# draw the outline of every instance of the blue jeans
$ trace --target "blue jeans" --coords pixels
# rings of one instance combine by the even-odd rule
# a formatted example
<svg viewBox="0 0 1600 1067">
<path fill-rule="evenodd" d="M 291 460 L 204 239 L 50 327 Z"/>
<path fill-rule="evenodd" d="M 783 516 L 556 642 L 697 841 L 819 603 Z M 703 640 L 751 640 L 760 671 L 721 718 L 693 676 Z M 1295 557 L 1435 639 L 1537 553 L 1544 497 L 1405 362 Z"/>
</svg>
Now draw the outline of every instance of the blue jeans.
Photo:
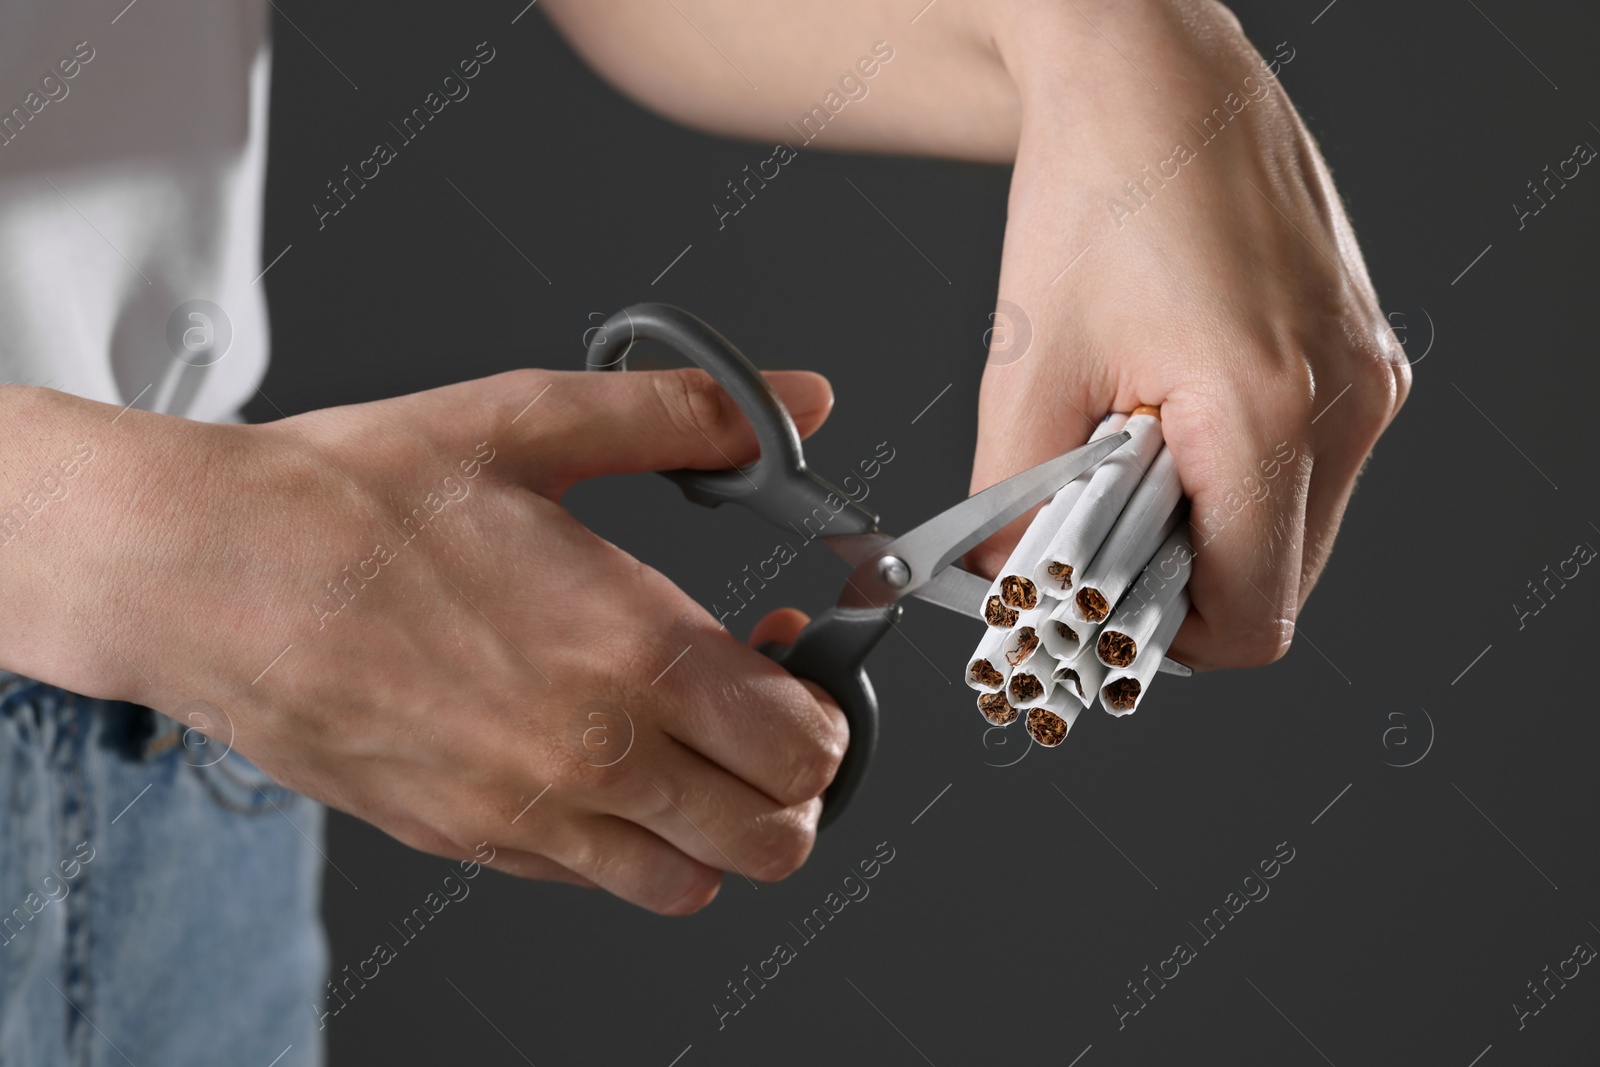
<svg viewBox="0 0 1600 1067">
<path fill-rule="evenodd" d="M 319 915 L 323 808 L 271 781 L 221 738 L 210 742 L 185 725 L 135 705 L 86 698 L 0 671 L 0 1044 L 0 1063 L 7 1067 L 247 1065 L 251 1067 L 304 1067 L 323 1063 L 321 1035 L 313 1007 L 325 995 L 327 949 Z"/>
</svg>

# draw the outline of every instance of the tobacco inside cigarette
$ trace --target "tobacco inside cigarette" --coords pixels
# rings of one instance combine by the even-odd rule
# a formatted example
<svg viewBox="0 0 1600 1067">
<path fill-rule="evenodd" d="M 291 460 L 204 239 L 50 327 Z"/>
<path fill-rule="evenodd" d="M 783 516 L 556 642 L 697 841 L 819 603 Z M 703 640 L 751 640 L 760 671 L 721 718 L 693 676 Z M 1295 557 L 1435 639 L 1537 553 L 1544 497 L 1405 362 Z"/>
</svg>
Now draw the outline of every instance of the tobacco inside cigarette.
<svg viewBox="0 0 1600 1067">
<path fill-rule="evenodd" d="M 1008 574 L 1001 577 L 1000 591 L 1001 600 L 1008 606 L 1024 610 L 1031 610 L 1037 607 L 1039 596 L 1037 588 L 1030 579 L 1017 574 Z"/>
<path fill-rule="evenodd" d="M 1005 681 L 1005 676 L 986 659 L 980 658 L 973 661 L 970 670 L 970 679 L 985 688 L 997 690 L 1003 686 Z"/>
<path fill-rule="evenodd" d="M 1003 693 L 985 693 L 979 695 L 977 699 L 978 706 L 985 719 L 995 726 L 1005 726 L 1016 720 L 1019 711 L 1009 703 Z"/>
<path fill-rule="evenodd" d="M 1047 562 L 1045 568 L 1047 577 L 1058 585 L 1059 589 L 1063 591 L 1070 589 L 1072 580 L 1073 568 L 1070 564 L 1058 561 L 1052 560 Z"/>
<path fill-rule="evenodd" d="M 1031 657 L 1040 644 L 1040 639 L 1035 628 L 1031 626 L 1020 626 L 1013 634 L 1013 641 L 1008 641 L 1009 648 L 1005 653 L 1005 658 L 1011 666 L 1016 667 Z"/>
<path fill-rule="evenodd" d="M 1105 621 L 1110 612 L 1110 605 L 1103 594 L 1093 587 L 1086 587 L 1079 590 L 1074 599 L 1079 609 L 1088 621 L 1097 623 Z"/>
<path fill-rule="evenodd" d="M 1040 635 L 1044 651 L 1060 660 L 1070 660 L 1076 658 L 1082 649 L 1076 630 L 1066 622 L 1046 617 L 1036 628 Z"/>
<path fill-rule="evenodd" d="M 1036 707 L 1028 710 L 1026 727 L 1031 737 L 1039 744 L 1046 747 L 1057 747 L 1066 738 L 1070 725 L 1063 719 L 1047 709 Z"/>
<path fill-rule="evenodd" d="M 1112 709 L 1120 711 L 1132 711 L 1136 707 L 1142 688 L 1140 681 L 1135 677 L 1123 676 L 1106 685 L 1103 690 L 1103 697 Z"/>
<path fill-rule="evenodd" d="M 1002 601 L 1000 595 L 990 595 L 986 601 L 984 615 L 986 622 L 993 627 L 1008 628 L 1016 624 L 1019 614 L 1017 610 L 1007 607 Z"/>
<path fill-rule="evenodd" d="M 1112 667 L 1126 667 L 1133 662 L 1137 654 L 1137 646 L 1134 640 L 1122 633 L 1110 629 L 1101 634 L 1096 648 L 1100 661 Z"/>
<path fill-rule="evenodd" d="M 1017 704 L 1026 704 L 1037 701 L 1046 694 L 1046 685 L 1037 675 L 1025 670 L 1019 670 L 1012 675 L 1008 688 L 1011 697 Z"/>
<path fill-rule="evenodd" d="M 987 692 L 993 692 L 1004 687 L 1009 668 L 1002 653 L 1010 635 L 1007 631 L 999 629 L 988 629 L 980 641 L 969 662 L 965 679 L 969 687 Z"/>
<path fill-rule="evenodd" d="M 1057 686 L 1055 693 L 1068 693 L 1080 707 L 1088 707 L 1097 699 L 1099 689 L 1106 676 L 1107 668 L 1093 655 L 1085 654 L 1080 656 L 1069 665 L 1062 665 L 1055 673 Z"/>
</svg>

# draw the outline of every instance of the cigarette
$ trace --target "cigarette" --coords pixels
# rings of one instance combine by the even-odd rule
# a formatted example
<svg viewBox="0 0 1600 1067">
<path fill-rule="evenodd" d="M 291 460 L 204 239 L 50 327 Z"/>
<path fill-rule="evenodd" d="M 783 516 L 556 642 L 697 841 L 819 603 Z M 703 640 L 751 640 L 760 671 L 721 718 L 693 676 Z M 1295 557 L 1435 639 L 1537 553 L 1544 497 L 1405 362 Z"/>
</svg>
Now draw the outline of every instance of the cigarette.
<svg viewBox="0 0 1600 1067">
<path fill-rule="evenodd" d="M 1108 672 L 1100 691 L 1101 704 L 1109 714 L 1119 717 L 1133 713 L 1160 667 L 1161 660 L 1189 611 L 1190 601 L 1186 590 L 1180 590 L 1170 603 L 1160 613 L 1160 618 L 1152 634 L 1144 644 L 1130 667 L 1113 669 Z"/>
<path fill-rule="evenodd" d="M 1007 630 L 989 629 L 980 641 L 969 663 L 965 678 L 969 687 L 987 693 L 999 691 L 1005 684 L 1008 667 L 1003 655 L 1003 647 L 1008 637 Z"/>
<path fill-rule="evenodd" d="M 1033 740 L 1045 747 L 1056 747 L 1063 742 L 1082 708 L 1081 704 L 1072 696 L 1059 690 L 1050 700 L 1027 711 L 1026 727 Z"/>
<path fill-rule="evenodd" d="M 1007 607 L 1002 601 L 998 592 L 993 592 L 986 597 L 984 608 L 984 617 L 986 622 L 991 628 L 1008 629 L 1016 624 L 1020 613 L 1015 609 Z"/>
<path fill-rule="evenodd" d="M 1000 726 L 1008 725 L 1018 717 L 1018 710 L 1009 703 L 1003 693 L 982 693 L 977 698 L 977 705 L 984 718 L 993 725 Z"/>
<path fill-rule="evenodd" d="M 1077 699 L 1082 707 L 1088 707 L 1092 705 L 1106 676 L 1107 668 L 1093 656 L 1083 655 L 1072 663 L 1059 665 L 1055 673 L 1057 692 L 1065 691 Z"/>
<path fill-rule="evenodd" d="M 1112 669 L 1129 667 L 1140 653 L 1141 648 L 1154 634 L 1160 619 L 1186 585 L 1190 574 L 1193 554 L 1186 529 L 1181 525 L 1173 530 L 1118 605 L 1099 636 L 1096 651 L 1099 662 Z"/>
<path fill-rule="evenodd" d="M 1105 622 L 1114 607 L 1175 526 L 1182 490 L 1173 453 L 1164 447 L 1157 456 L 1095 555 L 1072 598 L 1073 617 L 1085 622 Z"/>
<path fill-rule="evenodd" d="M 1072 601 L 1061 601 L 1055 605 L 1045 623 L 1045 638 L 1055 646 L 1052 652 L 1060 662 L 1067 664 L 1073 663 L 1084 657 L 1085 650 L 1093 648 L 1101 628 L 1099 624 L 1081 621 L 1072 615 Z M 1063 639 L 1055 627 L 1057 623 L 1063 625 L 1075 636 L 1071 639 Z"/>
<path fill-rule="evenodd" d="M 1038 609 L 1020 614 L 1018 627 L 1008 632 L 993 631 L 1004 634 L 1001 653 L 1007 666 L 1014 669 L 1029 661 L 1041 646 L 1042 638 L 1040 628 L 1046 625 L 1047 610 Z"/>
<path fill-rule="evenodd" d="M 1092 476 L 1090 471 L 1062 487 L 1034 518 L 1011 553 L 988 593 L 989 598 L 998 595 L 1004 606 L 1024 610 L 1033 610 L 1041 605 L 1041 585 L 1033 579 L 1036 566 L 1056 532 L 1068 518 Z M 1104 420 L 1090 436 L 1090 443 L 1121 430 L 1128 417 L 1121 415 L 1113 415 Z M 1046 585 L 1043 590 L 1047 592 L 1053 587 Z"/>
<path fill-rule="evenodd" d="M 1064 621 L 1048 616 L 1037 628 L 1046 652 L 1061 661 L 1069 661 L 1077 657 L 1082 648 L 1077 631 L 1070 621 Z"/>
<path fill-rule="evenodd" d="M 1131 439 L 1099 465 L 1081 491 L 1071 512 L 1054 532 L 1041 556 L 1034 561 L 1032 573 L 1035 583 L 1058 596 L 1065 596 L 1075 580 L 1089 564 L 1161 449 L 1162 439 L 1159 419 L 1149 415 L 1136 415 L 1128 418 L 1123 428 L 1131 434 Z"/>
<path fill-rule="evenodd" d="M 1028 709 L 1044 703 L 1056 687 L 1054 673 L 1057 665 L 1052 657 L 1034 657 L 1028 664 L 1017 668 L 1010 674 L 1005 692 L 1011 704 L 1020 709 Z"/>
</svg>

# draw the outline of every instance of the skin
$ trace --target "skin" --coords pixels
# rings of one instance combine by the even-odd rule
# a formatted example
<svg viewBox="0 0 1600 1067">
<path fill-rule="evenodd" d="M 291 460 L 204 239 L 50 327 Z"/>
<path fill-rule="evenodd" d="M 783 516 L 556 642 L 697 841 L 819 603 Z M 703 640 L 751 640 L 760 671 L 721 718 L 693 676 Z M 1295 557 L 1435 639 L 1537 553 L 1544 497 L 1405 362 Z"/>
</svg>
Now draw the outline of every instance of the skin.
<svg viewBox="0 0 1600 1067">
<path fill-rule="evenodd" d="M 795 871 L 812 849 L 820 801 L 849 739 L 833 702 L 732 638 L 664 577 L 588 532 L 559 503 L 573 482 L 603 474 L 748 462 L 756 443 L 733 405 L 697 371 L 586 375 L 530 370 L 257 426 L 204 425 L 18 386 L 0 386 L 0 416 L 8 427 L 0 500 L 20 501 L 78 442 L 93 441 L 94 457 L 0 549 L 0 666 L 74 691 L 146 704 L 183 721 L 194 699 L 222 708 L 228 724 L 201 722 L 286 785 L 373 823 L 411 846 L 459 859 L 493 845 L 492 866 L 516 875 L 594 885 L 661 914 L 691 913 L 715 896 L 723 870 L 771 880 Z M 747 0 L 548 0 L 540 5 L 599 72 L 644 104 L 701 129 L 777 142 L 881 39 L 896 49 L 811 147 L 931 154 L 1015 164 L 999 296 L 1026 310 L 1035 336 L 1028 354 L 984 373 L 974 490 L 1083 442 L 1103 412 L 1157 404 L 1196 516 L 1228 515 L 1218 532 L 1197 525 L 1192 613 L 1173 651 L 1198 666 L 1255 666 L 1283 655 L 1297 614 L 1325 561 L 1361 464 L 1406 395 L 1410 373 L 1382 314 L 1325 165 L 1291 105 L 1225 8 L 1196 0 L 942 0 L 917 16 L 903 0 L 827 0 L 752 8 Z M 1186 134 L 1183 116 L 1204 116 L 1253 75 L 1266 88 L 1132 217 L 1113 222 L 1105 203 Z M 825 418 L 832 394 L 817 375 L 770 375 L 806 434 Z M 634 745 L 610 767 L 592 765 L 590 708 L 625 709 Z M 430 493 L 451 495 L 421 534 L 373 572 L 373 551 Z M 1023 527 L 1021 521 L 972 554 L 971 565 L 992 575 Z M 764 619 L 751 641 L 792 638 L 805 618 L 789 610 Z M 338 614 L 323 614 L 346 567 L 367 569 Z M 1263 478 L 1282 441 L 1294 456 Z M 1087 244 L 1095 260 L 1061 273 Z"/>
<path fill-rule="evenodd" d="M 1084 442 L 1103 414 L 1157 405 L 1193 511 L 1193 608 L 1171 651 L 1198 668 L 1262 666 L 1288 651 L 1296 618 L 1327 560 L 1357 473 L 1410 390 L 1410 369 L 1378 303 L 1354 234 L 1314 140 L 1230 12 L 1209 0 L 941 0 L 933 7 L 897 0 L 815 0 L 803 9 L 712 0 L 673 7 L 642 0 L 549 0 L 542 6 L 595 68 L 644 105 L 706 130 L 800 144 L 794 125 L 880 39 L 896 52 L 807 147 L 944 155 L 1014 164 L 998 296 L 1026 312 L 1034 339 L 1025 357 L 992 358 L 983 378 L 972 490 L 980 489 Z M 1107 203 L 1164 161 L 1180 139 L 1197 155 L 1127 216 L 1115 217 Z M 968 555 L 967 566 L 991 577 L 1001 567 L 1031 514 Z M 1207 144 L 1192 128 L 1216 108 L 1226 108 L 1223 132 Z M 698 33 L 702 31 L 731 59 L 721 60 Z M 1229 116 L 1228 94 L 1246 102 Z"/>
</svg>

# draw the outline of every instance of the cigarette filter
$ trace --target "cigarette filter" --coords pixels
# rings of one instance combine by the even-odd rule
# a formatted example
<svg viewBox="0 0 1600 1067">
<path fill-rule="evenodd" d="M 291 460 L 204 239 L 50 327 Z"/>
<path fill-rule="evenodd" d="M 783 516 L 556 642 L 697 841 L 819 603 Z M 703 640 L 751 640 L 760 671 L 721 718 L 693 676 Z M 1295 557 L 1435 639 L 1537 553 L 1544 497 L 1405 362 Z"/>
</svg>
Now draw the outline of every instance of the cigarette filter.
<svg viewBox="0 0 1600 1067">
<path fill-rule="evenodd" d="M 1032 574 L 1035 583 L 1055 595 L 1064 596 L 1091 561 L 1162 446 L 1160 419 L 1150 415 L 1136 415 L 1128 418 L 1123 428 L 1130 432 L 1131 439 L 1105 460 L 1095 469 L 1064 522 L 1055 530 L 1042 555 L 1034 561 Z"/>
<path fill-rule="evenodd" d="M 1096 651 L 1099 662 L 1109 668 L 1118 669 L 1131 666 L 1146 642 L 1153 636 L 1162 615 L 1168 612 L 1172 603 L 1185 588 L 1190 574 L 1193 554 L 1185 527 L 1180 523 L 1170 534 L 1118 605 L 1098 637 Z"/>
<path fill-rule="evenodd" d="M 1041 603 L 1041 587 L 1033 578 L 1035 566 L 1056 532 L 1067 520 L 1077 501 L 1091 480 L 1093 472 L 1087 472 L 1056 492 L 1052 499 L 1040 510 L 1024 532 L 989 590 L 988 596 L 998 595 L 1005 606 L 1026 611 L 1039 607 Z M 1127 421 L 1127 417 L 1119 414 L 1104 419 L 1090 436 L 1090 443 L 1119 431 Z M 1044 591 L 1049 591 L 1054 587 L 1044 586 Z"/>
<path fill-rule="evenodd" d="M 1100 691 L 1102 705 L 1109 714 L 1120 717 L 1134 712 L 1160 667 L 1161 661 L 1188 612 L 1190 603 L 1186 590 L 1181 590 L 1162 612 L 1152 635 L 1139 650 L 1131 667 L 1113 669 L 1108 672 Z"/>
<path fill-rule="evenodd" d="M 1072 600 L 1072 615 L 1081 621 L 1104 622 L 1117 602 L 1157 551 L 1175 525 L 1182 492 L 1174 457 L 1170 450 L 1163 447 L 1084 573 Z"/>
<path fill-rule="evenodd" d="M 965 678 L 968 686 L 981 692 L 996 692 L 1004 687 L 1009 668 L 1003 654 L 1003 647 L 1008 637 L 1008 631 L 1000 629 L 988 629 L 979 643 L 969 663 Z"/>
</svg>

